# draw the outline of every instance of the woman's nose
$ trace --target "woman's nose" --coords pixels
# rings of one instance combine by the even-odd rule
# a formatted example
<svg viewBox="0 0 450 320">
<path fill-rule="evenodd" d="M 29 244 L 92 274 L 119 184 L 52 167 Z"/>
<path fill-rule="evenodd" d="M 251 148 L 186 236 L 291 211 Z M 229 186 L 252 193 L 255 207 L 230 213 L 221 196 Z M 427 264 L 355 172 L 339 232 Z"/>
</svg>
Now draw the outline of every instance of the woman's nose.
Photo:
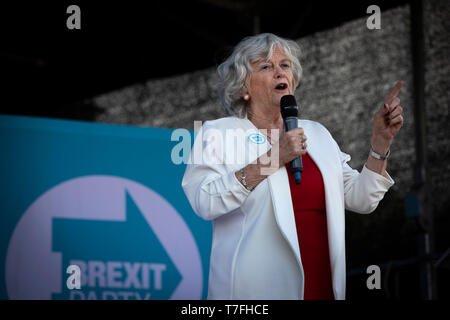
<svg viewBox="0 0 450 320">
<path fill-rule="evenodd" d="M 276 79 L 280 78 L 285 75 L 285 70 L 283 70 L 280 66 L 276 66 L 278 67 L 275 67 L 275 73 L 274 75 Z"/>
</svg>

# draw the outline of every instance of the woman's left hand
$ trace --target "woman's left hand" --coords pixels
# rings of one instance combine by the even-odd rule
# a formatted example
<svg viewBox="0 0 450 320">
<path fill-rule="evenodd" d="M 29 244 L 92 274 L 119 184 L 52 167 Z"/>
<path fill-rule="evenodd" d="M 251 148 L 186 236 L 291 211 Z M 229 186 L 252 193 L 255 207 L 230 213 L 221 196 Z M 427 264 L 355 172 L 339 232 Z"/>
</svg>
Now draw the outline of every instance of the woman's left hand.
<svg viewBox="0 0 450 320">
<path fill-rule="evenodd" d="M 387 154 L 394 137 L 403 125 L 403 117 L 402 115 L 403 109 L 400 105 L 400 100 L 397 96 L 404 83 L 403 81 L 399 81 L 390 93 L 385 100 L 383 105 L 374 117 L 373 132 L 372 141 L 371 141 L 373 150 L 378 153 L 383 154 Z"/>
</svg>

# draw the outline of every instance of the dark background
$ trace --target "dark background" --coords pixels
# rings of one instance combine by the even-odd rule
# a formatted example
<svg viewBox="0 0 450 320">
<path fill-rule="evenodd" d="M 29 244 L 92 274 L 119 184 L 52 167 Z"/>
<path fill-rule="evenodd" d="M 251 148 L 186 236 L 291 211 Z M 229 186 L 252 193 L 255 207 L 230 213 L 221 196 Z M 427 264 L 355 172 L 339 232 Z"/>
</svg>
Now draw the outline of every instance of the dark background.
<svg viewBox="0 0 450 320">
<path fill-rule="evenodd" d="M 193 0 L 186 1 L 20 1 L 1 5 L 0 11 L 0 33 L 1 37 L 0 64 L 4 103 L 2 108 L 4 113 L 85 120 L 91 120 L 95 111 L 94 107 L 80 103 L 84 99 L 145 80 L 171 76 L 214 66 L 221 62 L 232 47 L 244 37 L 255 33 L 271 32 L 294 40 L 321 30 L 329 29 L 356 18 L 366 16 L 366 9 L 374 1 L 335 1 L 313 0 L 300 1 L 248 0 L 241 1 L 221 0 Z M 67 15 L 66 10 L 70 4 L 77 4 L 81 10 L 81 30 L 68 30 L 66 26 Z M 395 0 L 391 1 L 375 1 L 382 11 L 408 2 Z"/>
</svg>

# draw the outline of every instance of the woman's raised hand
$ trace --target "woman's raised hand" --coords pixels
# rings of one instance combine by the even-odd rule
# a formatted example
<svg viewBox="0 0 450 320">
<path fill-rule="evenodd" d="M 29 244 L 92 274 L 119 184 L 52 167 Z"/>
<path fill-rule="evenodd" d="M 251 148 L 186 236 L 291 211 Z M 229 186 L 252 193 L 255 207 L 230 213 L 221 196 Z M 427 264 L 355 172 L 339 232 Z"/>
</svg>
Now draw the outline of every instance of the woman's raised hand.
<svg viewBox="0 0 450 320">
<path fill-rule="evenodd" d="M 386 154 L 389 149 L 394 137 L 398 132 L 402 126 L 404 120 L 402 115 L 403 109 L 400 105 L 400 100 L 397 96 L 404 83 L 403 81 L 399 81 L 390 93 L 386 98 L 383 105 L 374 117 L 372 141 L 371 141 L 373 150 L 378 153 Z"/>
</svg>

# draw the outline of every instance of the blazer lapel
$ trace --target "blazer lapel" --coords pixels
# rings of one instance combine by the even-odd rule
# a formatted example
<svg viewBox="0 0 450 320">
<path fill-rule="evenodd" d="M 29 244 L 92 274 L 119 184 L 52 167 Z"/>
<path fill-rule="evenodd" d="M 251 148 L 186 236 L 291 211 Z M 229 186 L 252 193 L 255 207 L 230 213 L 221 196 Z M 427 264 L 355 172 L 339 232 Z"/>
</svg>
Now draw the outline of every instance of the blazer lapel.
<svg viewBox="0 0 450 320">
<path fill-rule="evenodd" d="M 268 182 L 274 209 L 275 219 L 281 232 L 289 244 L 293 251 L 300 266 L 301 266 L 301 262 L 294 213 L 293 209 L 288 177 L 286 168 L 284 166 L 274 173 L 268 176 Z M 248 149 L 246 150 L 252 160 L 267 152 L 272 147 L 266 140 L 264 143 L 258 144 L 248 139 L 248 136 L 246 145 Z M 255 127 L 251 121 L 246 118 L 240 121 L 244 121 L 242 125 L 249 133 L 254 131 L 262 135 L 262 133 Z"/>
<path fill-rule="evenodd" d="M 301 127 L 303 127 L 308 138 L 308 153 L 320 170 L 324 181 L 327 216 L 328 239 L 330 252 L 330 260 L 334 286 L 340 288 L 341 284 L 339 283 L 340 271 L 342 264 L 342 254 L 345 253 L 345 243 L 342 243 L 342 234 L 345 228 L 345 221 L 341 214 L 343 204 L 343 200 L 341 195 L 343 191 L 339 187 L 339 179 L 337 178 L 340 162 L 336 163 L 334 148 L 328 138 L 321 135 L 321 132 L 314 128 L 306 122 L 301 122 Z M 268 177 L 269 185 L 274 207 L 274 215 L 280 230 L 288 242 L 294 253 L 300 266 L 302 265 L 291 195 L 289 183 L 288 172 L 284 166 L 275 173 Z"/>
<path fill-rule="evenodd" d="M 315 162 L 321 172 L 323 178 L 325 193 L 328 240 L 330 256 L 330 261 L 333 280 L 333 287 L 340 292 L 342 291 L 342 284 L 340 280 L 341 276 L 345 277 L 345 218 L 343 214 L 344 210 L 343 190 L 340 186 L 340 180 L 342 176 L 340 160 L 336 155 L 334 147 L 327 137 L 323 137 L 320 132 L 313 130 L 307 123 L 301 123 L 308 138 L 308 152 L 313 161 Z M 344 268 L 344 275 L 341 275 L 342 267 Z"/>
<path fill-rule="evenodd" d="M 305 133 L 308 138 L 308 153 L 321 171 L 325 187 L 325 194 L 327 214 L 327 223 L 330 254 L 330 258 L 333 280 L 335 288 L 338 281 L 339 275 L 342 264 L 342 254 L 345 253 L 345 244 L 342 240 L 342 233 L 345 232 L 345 223 L 344 218 L 340 213 L 343 209 L 343 201 L 337 175 L 342 174 L 338 172 L 340 163 L 336 163 L 334 148 L 329 139 L 321 134 L 321 132 L 312 126 L 306 121 L 300 121 L 299 125 L 305 129 Z M 302 271 L 302 265 L 295 220 L 289 183 L 288 172 L 284 166 L 268 177 L 268 182 L 274 209 L 274 213 L 275 219 L 281 232 L 289 244 L 297 260 Z M 255 159 L 271 148 L 268 142 L 259 145 L 248 141 L 246 144 L 248 153 L 251 159 Z M 250 129 L 254 129 L 259 132 L 257 128 L 246 118 L 243 124 L 246 130 Z M 340 283 L 337 287 L 341 287 Z"/>
<path fill-rule="evenodd" d="M 302 266 L 299 247 L 294 213 L 288 175 L 286 168 L 284 166 L 268 177 L 268 180 L 271 194 L 274 210 L 275 219 L 281 232 L 289 244 L 299 264 L 301 270 L 302 270 Z"/>
<path fill-rule="evenodd" d="M 282 233 L 290 245 L 298 261 L 300 266 L 302 266 L 294 213 L 288 175 L 289 174 L 284 166 L 275 173 L 268 177 L 274 209 L 275 218 Z M 300 121 L 299 125 L 304 129 L 308 139 L 308 152 L 310 156 L 316 163 L 323 176 L 325 187 L 327 187 L 327 183 L 329 179 L 326 173 L 329 171 L 329 166 L 327 163 L 327 155 L 321 150 L 326 150 L 325 143 L 311 126 L 309 126 L 307 122 Z"/>
</svg>

